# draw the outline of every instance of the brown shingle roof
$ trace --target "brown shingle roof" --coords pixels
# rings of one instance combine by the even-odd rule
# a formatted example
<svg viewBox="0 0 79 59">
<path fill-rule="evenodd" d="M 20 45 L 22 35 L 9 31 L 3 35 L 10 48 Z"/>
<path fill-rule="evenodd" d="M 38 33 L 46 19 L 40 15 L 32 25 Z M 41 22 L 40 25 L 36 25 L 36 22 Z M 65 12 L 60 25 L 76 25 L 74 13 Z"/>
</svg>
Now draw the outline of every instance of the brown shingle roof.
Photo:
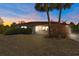
<svg viewBox="0 0 79 59">
<path fill-rule="evenodd" d="M 18 24 L 19 25 L 47 25 L 48 23 L 49 22 L 41 21 L 34 21 L 36 22 L 31 22 Z M 50 22 L 53 24 L 58 24 L 58 22 Z M 60 24 L 67 25 L 69 25 L 64 22 Z"/>
</svg>

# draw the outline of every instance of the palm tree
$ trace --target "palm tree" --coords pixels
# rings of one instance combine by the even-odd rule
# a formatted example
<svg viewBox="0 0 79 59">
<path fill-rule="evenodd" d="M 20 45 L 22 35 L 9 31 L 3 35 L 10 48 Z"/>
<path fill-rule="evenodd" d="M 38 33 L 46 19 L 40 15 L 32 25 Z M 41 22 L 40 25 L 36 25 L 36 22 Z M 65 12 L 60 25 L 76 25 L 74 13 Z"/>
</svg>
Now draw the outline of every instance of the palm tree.
<svg viewBox="0 0 79 59">
<path fill-rule="evenodd" d="M 62 10 L 65 9 L 63 10 L 68 9 L 72 6 L 72 3 L 56 3 L 57 5 L 55 9 L 59 10 L 59 18 L 58 23 L 62 22 L 61 21 L 61 18 Z"/>
<path fill-rule="evenodd" d="M 53 5 L 50 3 L 36 3 L 35 5 L 35 9 L 40 12 L 46 12 L 48 20 L 48 24 L 49 30 L 48 29 L 49 33 L 48 31 L 49 34 L 49 38 L 51 35 L 51 28 L 50 30 L 51 26 L 51 23 L 50 18 L 49 11 L 52 11 L 55 7 L 57 5 Z"/>
</svg>

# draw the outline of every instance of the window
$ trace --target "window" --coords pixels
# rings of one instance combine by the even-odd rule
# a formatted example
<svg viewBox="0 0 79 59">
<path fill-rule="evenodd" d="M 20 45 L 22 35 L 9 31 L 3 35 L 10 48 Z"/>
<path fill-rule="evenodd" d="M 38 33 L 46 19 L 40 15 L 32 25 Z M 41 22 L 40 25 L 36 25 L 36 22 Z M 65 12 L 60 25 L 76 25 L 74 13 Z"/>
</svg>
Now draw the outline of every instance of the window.
<svg viewBox="0 0 79 59">
<path fill-rule="evenodd" d="M 21 26 L 21 28 L 23 28 L 27 29 L 27 26 Z"/>
</svg>

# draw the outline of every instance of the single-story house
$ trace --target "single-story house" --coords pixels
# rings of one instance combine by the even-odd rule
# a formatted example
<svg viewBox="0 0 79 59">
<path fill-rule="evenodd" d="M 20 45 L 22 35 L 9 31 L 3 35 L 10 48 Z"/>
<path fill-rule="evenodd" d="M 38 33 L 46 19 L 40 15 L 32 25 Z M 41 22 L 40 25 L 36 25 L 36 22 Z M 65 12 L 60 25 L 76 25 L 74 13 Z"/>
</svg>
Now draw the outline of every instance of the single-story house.
<svg viewBox="0 0 79 59">
<path fill-rule="evenodd" d="M 18 27 L 23 28 L 31 28 L 32 30 L 32 34 L 36 33 L 37 34 L 44 34 L 48 33 L 48 22 L 44 21 L 34 21 L 36 22 L 32 21 L 34 22 L 22 23 L 17 24 Z M 70 26 L 75 24 L 71 22 L 72 23 L 68 24 L 64 22 L 60 24 L 65 25 L 70 25 Z M 51 22 L 51 24 L 57 24 L 59 22 Z"/>
<path fill-rule="evenodd" d="M 47 33 L 48 29 L 48 24 L 47 26 L 48 22 L 27 22 L 29 23 L 24 23 L 18 24 L 19 27 L 24 28 L 29 28 L 27 27 L 32 28 L 32 33 L 35 34 L 33 33 L 42 34 Z"/>
<path fill-rule="evenodd" d="M 18 24 L 19 27 L 24 28 L 29 28 L 27 27 L 32 28 L 32 33 L 35 34 L 33 33 L 40 34 L 44 34 L 48 33 L 48 22 L 42 21 L 34 21 L 36 22 L 31 22 Z M 51 22 L 51 24 L 57 24 L 57 22 Z M 64 22 L 60 24 L 67 25 L 69 25 Z"/>
</svg>

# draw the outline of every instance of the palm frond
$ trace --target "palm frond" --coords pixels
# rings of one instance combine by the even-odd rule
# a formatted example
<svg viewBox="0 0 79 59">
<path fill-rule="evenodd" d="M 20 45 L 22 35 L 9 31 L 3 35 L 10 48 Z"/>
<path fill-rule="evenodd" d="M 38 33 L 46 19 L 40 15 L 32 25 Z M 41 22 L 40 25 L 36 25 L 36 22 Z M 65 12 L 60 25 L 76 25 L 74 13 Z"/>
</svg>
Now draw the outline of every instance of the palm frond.
<svg viewBox="0 0 79 59">
<path fill-rule="evenodd" d="M 64 9 L 68 9 L 74 4 L 70 3 L 67 3 L 64 5 Z"/>
<path fill-rule="evenodd" d="M 57 4 L 49 3 L 37 3 L 36 2 L 35 7 L 36 10 L 41 12 L 42 11 L 43 12 L 48 11 L 52 11 L 54 8 L 55 10 L 55 8 Z"/>
</svg>

